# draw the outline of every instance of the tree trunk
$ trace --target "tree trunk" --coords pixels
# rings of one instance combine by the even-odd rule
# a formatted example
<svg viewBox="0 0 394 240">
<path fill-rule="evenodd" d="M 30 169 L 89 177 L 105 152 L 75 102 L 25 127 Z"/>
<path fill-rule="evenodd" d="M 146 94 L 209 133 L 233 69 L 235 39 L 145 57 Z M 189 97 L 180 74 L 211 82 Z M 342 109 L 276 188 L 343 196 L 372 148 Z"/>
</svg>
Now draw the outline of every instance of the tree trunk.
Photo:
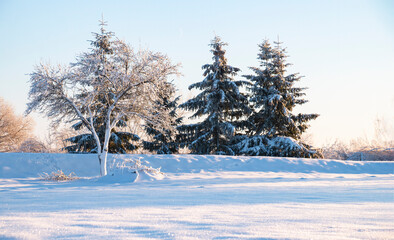
<svg viewBox="0 0 394 240">
<path fill-rule="evenodd" d="M 101 152 L 103 153 L 99 153 L 98 158 L 99 156 L 100 170 L 100 175 L 102 176 L 106 176 L 107 174 L 107 156 L 108 152 L 106 151 Z"/>
<path fill-rule="evenodd" d="M 104 142 L 102 147 L 102 151 L 99 157 L 100 161 L 100 172 L 101 176 L 103 176 L 107 175 L 107 161 L 108 147 L 111 134 L 111 124 L 110 119 L 111 109 L 109 109 L 107 113 L 106 125 L 105 136 Z"/>
</svg>

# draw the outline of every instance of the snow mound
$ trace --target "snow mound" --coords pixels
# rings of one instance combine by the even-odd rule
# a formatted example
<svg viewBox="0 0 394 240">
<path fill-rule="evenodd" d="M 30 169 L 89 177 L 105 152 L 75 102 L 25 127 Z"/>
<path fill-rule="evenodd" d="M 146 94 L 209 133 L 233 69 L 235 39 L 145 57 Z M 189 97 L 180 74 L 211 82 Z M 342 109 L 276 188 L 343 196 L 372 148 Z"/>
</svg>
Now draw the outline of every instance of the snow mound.
<svg viewBox="0 0 394 240">
<path fill-rule="evenodd" d="M 103 177 L 99 179 L 99 181 L 110 182 L 142 182 L 160 180 L 164 179 L 164 173 L 160 171 L 160 168 L 153 168 L 149 166 L 142 165 L 141 157 L 135 160 L 129 158 L 125 159 L 114 158 L 109 169 L 108 175 Z"/>
<path fill-rule="evenodd" d="M 36 178 L 45 173 L 58 172 L 56 171 L 61 170 L 67 175 L 73 172 L 79 177 L 94 177 L 100 174 L 99 162 L 98 159 L 97 154 L 74 154 L 52 153 L 0 153 L 0 178 Z"/>
<path fill-rule="evenodd" d="M 394 161 L 350 161 L 319 159 L 292 158 L 286 157 L 267 157 L 200 155 L 144 155 L 122 154 L 109 154 L 108 157 L 109 181 L 133 182 L 136 181 L 152 181 L 164 178 L 163 174 L 157 173 L 162 171 L 167 174 L 210 172 L 235 171 L 266 172 L 309 173 L 327 173 L 356 174 L 360 173 L 371 174 L 394 174 Z M 0 153 L 0 179 L 11 178 L 36 178 L 45 172 L 49 173 L 61 170 L 67 175 L 73 172 L 79 177 L 86 177 L 90 178 L 99 176 L 100 170 L 98 159 L 96 154 L 60 154 L 38 153 Z M 133 171 L 133 166 L 138 162 L 139 166 L 134 167 L 141 170 L 137 172 Z M 129 159 L 134 159 L 139 160 L 136 162 Z M 158 172 L 153 171 L 155 168 Z"/>
<path fill-rule="evenodd" d="M 145 170 L 140 170 L 136 171 L 137 178 L 133 181 L 136 182 L 151 181 L 158 180 L 162 180 L 164 177 L 164 173 L 160 172 L 153 172 Z"/>
</svg>

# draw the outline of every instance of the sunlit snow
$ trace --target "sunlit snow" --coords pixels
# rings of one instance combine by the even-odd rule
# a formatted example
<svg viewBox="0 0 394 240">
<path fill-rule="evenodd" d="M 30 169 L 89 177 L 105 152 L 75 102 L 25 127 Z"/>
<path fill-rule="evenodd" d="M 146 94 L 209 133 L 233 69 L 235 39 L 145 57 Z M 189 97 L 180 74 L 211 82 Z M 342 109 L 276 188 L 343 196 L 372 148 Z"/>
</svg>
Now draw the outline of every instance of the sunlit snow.
<svg viewBox="0 0 394 240">
<path fill-rule="evenodd" d="M 0 239 L 394 239 L 394 162 L 361 162 L 284 158 L 172 155 L 109 155 L 109 169 L 114 168 L 114 162 L 124 159 L 139 159 L 148 166 L 159 168 L 165 174 L 162 180 L 146 177 L 134 182 L 135 176 L 129 172 L 122 178 L 110 175 L 105 178 L 98 178 L 99 168 L 97 155 L 1 153 L 0 161 Z M 56 182 L 42 181 L 37 177 L 39 173 L 56 171 L 61 168 L 66 174 L 73 171 L 82 179 L 69 182 Z"/>
</svg>

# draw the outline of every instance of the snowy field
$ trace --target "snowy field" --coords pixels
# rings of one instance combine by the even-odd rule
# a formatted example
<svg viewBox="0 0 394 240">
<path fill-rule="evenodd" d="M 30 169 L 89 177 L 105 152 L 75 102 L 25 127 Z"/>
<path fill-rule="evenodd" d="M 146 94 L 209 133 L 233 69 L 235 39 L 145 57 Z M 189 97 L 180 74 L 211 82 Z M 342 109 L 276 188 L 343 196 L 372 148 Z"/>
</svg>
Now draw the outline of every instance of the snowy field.
<svg viewBox="0 0 394 240">
<path fill-rule="evenodd" d="M 96 155 L 42 154 L 0 153 L 0 239 L 394 239 L 394 162 L 360 162 L 282 158 L 179 155 L 162 156 L 156 155 L 109 155 L 109 167 L 124 158 L 139 159 L 153 167 L 161 167 L 165 179 L 152 181 L 148 178 L 133 182 L 134 176 L 126 175 L 129 179 L 113 177 L 98 178 L 99 165 Z M 61 169 L 66 173 L 74 172 L 83 179 L 70 182 L 51 182 L 39 180 L 38 174 L 45 172 L 49 173 Z"/>
</svg>

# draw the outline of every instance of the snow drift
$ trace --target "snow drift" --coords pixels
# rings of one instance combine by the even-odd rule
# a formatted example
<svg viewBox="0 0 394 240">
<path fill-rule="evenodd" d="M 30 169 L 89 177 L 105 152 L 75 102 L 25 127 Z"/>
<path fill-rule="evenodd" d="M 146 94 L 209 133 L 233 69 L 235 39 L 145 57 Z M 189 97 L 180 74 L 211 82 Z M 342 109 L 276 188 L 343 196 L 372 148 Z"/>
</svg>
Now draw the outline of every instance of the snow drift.
<svg viewBox="0 0 394 240">
<path fill-rule="evenodd" d="M 280 239 L 392 239 L 394 231 L 394 188 L 393 162 L 368 162 L 260 157 L 198 156 L 194 155 L 110 155 L 108 164 L 109 174 L 105 177 L 98 178 L 100 168 L 96 154 L 47 154 L 3 153 L 0 157 L 0 239 Z M 36 177 L 43 172 L 52 172 L 60 169 L 66 174 L 73 172 L 82 179 L 66 182 L 41 181 Z M 153 174 L 160 166 L 165 175 Z"/>
<path fill-rule="evenodd" d="M 204 171 L 210 172 L 225 171 L 243 171 L 276 172 L 309 173 L 317 172 L 326 173 L 358 173 L 381 174 L 390 174 L 394 173 L 394 162 L 350 161 L 312 159 L 269 157 L 222 156 L 212 155 L 133 155 L 129 154 L 123 155 L 110 155 L 108 157 L 108 165 L 110 173 L 116 169 L 115 165 L 125 159 L 140 160 L 143 165 L 157 169 L 160 168 L 163 173 L 194 173 Z M 73 172 L 80 177 L 89 177 L 98 176 L 100 172 L 100 168 L 96 154 L 56 154 L 22 153 L 0 153 L 0 178 L 16 178 L 37 177 L 44 172 L 49 173 L 60 170 L 67 174 Z"/>
</svg>

